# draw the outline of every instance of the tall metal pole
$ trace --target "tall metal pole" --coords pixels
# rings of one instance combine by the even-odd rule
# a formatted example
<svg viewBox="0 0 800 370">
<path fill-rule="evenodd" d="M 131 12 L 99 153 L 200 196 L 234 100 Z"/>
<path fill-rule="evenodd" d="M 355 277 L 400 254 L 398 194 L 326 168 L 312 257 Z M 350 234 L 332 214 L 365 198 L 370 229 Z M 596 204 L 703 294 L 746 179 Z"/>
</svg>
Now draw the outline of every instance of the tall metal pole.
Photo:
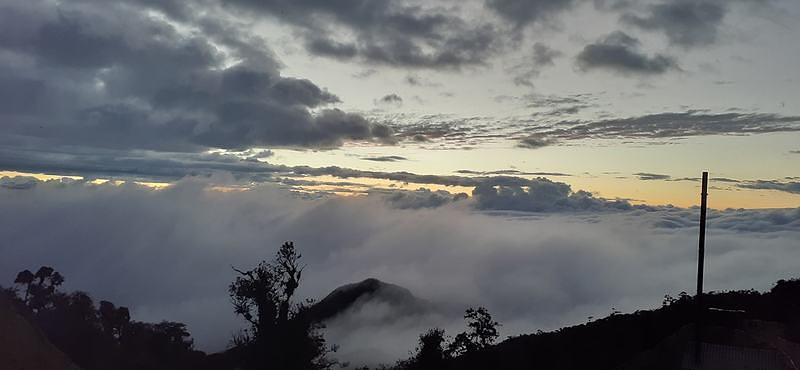
<svg viewBox="0 0 800 370">
<path fill-rule="evenodd" d="M 702 357 L 701 353 L 702 347 L 702 330 L 704 310 L 702 297 L 703 291 L 703 278 L 705 246 L 705 233 L 706 225 L 708 172 L 703 171 L 702 176 L 701 207 L 700 212 L 700 226 L 699 241 L 698 262 L 697 285 L 696 303 L 695 332 L 695 361 L 699 368 L 702 367 Z"/>
<path fill-rule="evenodd" d="M 701 199 L 700 220 L 699 247 L 697 282 L 697 293 L 696 297 L 699 305 L 702 298 L 701 297 L 703 293 L 703 282 L 705 242 L 706 217 L 707 209 L 708 172 L 702 172 L 702 186 Z"/>
</svg>

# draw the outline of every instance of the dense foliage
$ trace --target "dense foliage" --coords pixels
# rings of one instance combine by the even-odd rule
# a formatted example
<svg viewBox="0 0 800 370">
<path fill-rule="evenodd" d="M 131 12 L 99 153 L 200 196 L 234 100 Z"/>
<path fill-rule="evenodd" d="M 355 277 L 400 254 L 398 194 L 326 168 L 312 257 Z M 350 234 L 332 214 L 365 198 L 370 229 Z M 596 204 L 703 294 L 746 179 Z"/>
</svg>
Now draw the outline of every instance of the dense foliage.
<svg viewBox="0 0 800 370">
<path fill-rule="evenodd" d="M 310 302 L 293 304 L 292 299 L 295 291 L 299 286 L 303 268 L 300 264 L 301 255 L 296 251 L 293 243 L 289 242 L 282 245 L 273 261 L 269 262 L 263 261 L 253 269 L 247 271 L 235 270 L 239 275 L 229 287 L 229 291 L 236 313 L 241 316 L 250 323 L 250 328 L 236 339 L 237 349 L 241 355 L 238 362 L 246 369 L 260 369 L 264 368 L 294 370 L 328 369 L 336 363 L 325 356 L 329 351 L 319 330 L 320 324 L 311 319 L 308 313 Z"/>
<path fill-rule="evenodd" d="M 43 266 L 34 273 L 28 270 L 21 271 L 15 280 L 16 287 L 4 289 L 3 293 L 11 300 L 21 314 L 41 329 L 52 343 L 67 355 L 76 364 L 85 370 L 118 369 L 204 369 L 205 355 L 201 352 L 193 350 L 192 340 L 184 324 L 175 322 L 146 323 L 131 320 L 127 307 L 117 307 L 111 302 L 101 301 L 98 307 L 89 295 L 83 292 L 64 293 L 57 290 L 65 278 L 51 267 Z"/>
</svg>

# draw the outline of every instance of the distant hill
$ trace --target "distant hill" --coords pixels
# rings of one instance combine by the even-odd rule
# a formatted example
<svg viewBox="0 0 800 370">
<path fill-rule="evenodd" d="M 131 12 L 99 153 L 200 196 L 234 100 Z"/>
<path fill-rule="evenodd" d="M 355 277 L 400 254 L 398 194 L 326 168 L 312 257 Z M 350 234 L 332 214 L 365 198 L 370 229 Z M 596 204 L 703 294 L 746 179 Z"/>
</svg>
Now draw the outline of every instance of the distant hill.
<svg viewBox="0 0 800 370">
<path fill-rule="evenodd" d="M 333 318 L 349 310 L 368 303 L 380 303 L 387 304 L 393 308 L 398 315 L 411 315 L 426 312 L 432 308 L 430 303 L 415 296 L 407 289 L 397 285 L 384 282 L 374 278 L 369 278 L 360 282 L 344 285 L 334 290 L 321 300 L 310 308 L 310 315 L 316 321 L 322 322 Z"/>
</svg>

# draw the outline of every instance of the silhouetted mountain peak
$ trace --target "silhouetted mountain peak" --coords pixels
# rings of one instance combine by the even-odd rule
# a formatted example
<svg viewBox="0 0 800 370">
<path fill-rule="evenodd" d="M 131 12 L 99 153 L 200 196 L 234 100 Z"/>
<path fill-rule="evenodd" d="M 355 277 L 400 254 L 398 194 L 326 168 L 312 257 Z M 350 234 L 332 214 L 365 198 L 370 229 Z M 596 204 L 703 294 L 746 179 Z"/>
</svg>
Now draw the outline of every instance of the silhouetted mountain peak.
<svg viewBox="0 0 800 370">
<path fill-rule="evenodd" d="M 372 302 L 386 303 L 400 310 L 410 313 L 415 313 L 423 311 L 429 306 L 427 302 L 416 297 L 407 289 L 397 285 L 384 282 L 375 278 L 368 278 L 360 282 L 348 284 L 338 287 L 311 308 L 312 316 L 318 321 L 325 321 L 357 305 Z"/>
</svg>

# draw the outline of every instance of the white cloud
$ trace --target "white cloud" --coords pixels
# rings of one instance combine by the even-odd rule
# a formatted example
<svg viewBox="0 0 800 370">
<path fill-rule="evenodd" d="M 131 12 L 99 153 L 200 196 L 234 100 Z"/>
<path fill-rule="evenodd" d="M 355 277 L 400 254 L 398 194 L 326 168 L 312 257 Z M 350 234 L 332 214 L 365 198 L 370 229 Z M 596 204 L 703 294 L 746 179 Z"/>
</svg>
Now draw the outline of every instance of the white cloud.
<svg viewBox="0 0 800 370">
<path fill-rule="evenodd" d="M 120 186 L 49 182 L 26 189 L 0 188 L 0 282 L 10 285 L 17 270 L 48 264 L 66 275 L 65 289 L 86 290 L 97 299 L 106 299 L 131 308 L 134 319 L 186 321 L 200 349 L 221 349 L 241 322 L 233 315 L 225 288 L 234 276 L 230 265 L 246 268 L 271 257 L 283 240 L 294 240 L 308 265 L 300 294 L 319 299 L 337 286 L 371 277 L 404 286 L 421 298 L 447 305 L 442 317 L 431 316 L 392 323 L 386 328 L 372 327 L 367 331 L 347 326 L 331 325 L 332 338 L 344 347 L 340 353 L 358 357 L 363 341 L 385 353 L 386 362 L 413 349 L 416 334 L 434 325 L 446 326 L 450 335 L 460 323 L 458 311 L 470 305 L 486 305 L 502 324 L 502 335 L 552 329 L 610 313 L 612 307 L 626 312 L 659 305 L 663 295 L 693 290 L 696 265 L 696 209 L 658 208 L 614 212 L 508 213 L 485 214 L 460 201 L 434 209 L 394 209 L 383 202 L 381 197 L 303 199 L 267 186 L 244 192 L 214 192 L 197 180 L 182 180 L 170 189 L 157 191 L 133 185 Z M 800 210 L 766 211 L 730 211 L 710 213 L 706 281 L 707 289 L 767 289 L 776 279 L 794 276 L 800 256 Z"/>
</svg>

